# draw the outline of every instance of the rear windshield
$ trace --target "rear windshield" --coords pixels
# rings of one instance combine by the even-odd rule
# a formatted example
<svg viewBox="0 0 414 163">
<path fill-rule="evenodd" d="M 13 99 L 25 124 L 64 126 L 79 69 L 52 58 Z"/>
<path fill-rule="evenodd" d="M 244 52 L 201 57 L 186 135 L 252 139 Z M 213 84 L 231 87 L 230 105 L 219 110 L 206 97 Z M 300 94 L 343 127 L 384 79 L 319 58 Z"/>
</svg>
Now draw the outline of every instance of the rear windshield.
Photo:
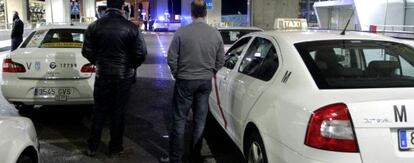
<svg viewBox="0 0 414 163">
<path fill-rule="evenodd" d="M 392 42 L 364 40 L 331 40 L 329 41 L 319 41 L 300 43 L 295 44 L 296 47 L 313 78 L 320 89 L 336 89 L 359 88 L 379 88 L 402 87 L 414 87 L 414 51 L 413 47 L 398 43 Z"/>
<path fill-rule="evenodd" d="M 81 48 L 84 40 L 84 30 L 82 29 L 52 29 L 50 30 L 40 30 L 35 32 L 29 36 L 27 40 L 23 43 L 21 48 Z"/>
<path fill-rule="evenodd" d="M 249 33 L 261 31 L 259 30 L 233 30 L 227 29 L 225 30 L 220 30 L 220 33 L 223 39 L 224 44 L 230 44 L 230 45 L 234 43 L 240 38 L 245 35 Z"/>
</svg>

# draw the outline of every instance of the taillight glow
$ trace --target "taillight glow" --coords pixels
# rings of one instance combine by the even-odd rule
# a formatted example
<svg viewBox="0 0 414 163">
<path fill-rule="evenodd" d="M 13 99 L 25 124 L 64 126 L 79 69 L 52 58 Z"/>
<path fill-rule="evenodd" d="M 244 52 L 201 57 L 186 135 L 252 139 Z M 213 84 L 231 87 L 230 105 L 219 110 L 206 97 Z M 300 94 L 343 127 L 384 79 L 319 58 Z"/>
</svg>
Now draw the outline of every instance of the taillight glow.
<svg viewBox="0 0 414 163">
<path fill-rule="evenodd" d="M 2 69 L 3 72 L 14 73 L 22 73 L 26 72 L 26 70 L 23 65 L 12 61 L 12 59 L 8 58 L 7 58 L 3 60 L 3 64 Z"/>
<path fill-rule="evenodd" d="M 93 64 L 89 63 L 84 65 L 83 65 L 81 69 L 81 72 L 84 73 L 95 73 L 96 72 L 96 68 Z"/>
<path fill-rule="evenodd" d="M 352 122 L 348 109 L 346 105 L 342 103 L 338 103 L 323 107 L 313 112 L 313 114 L 309 120 L 308 127 L 305 140 L 305 144 L 312 147 L 325 150 L 343 152 L 359 152 L 357 143 L 353 129 Z"/>
</svg>

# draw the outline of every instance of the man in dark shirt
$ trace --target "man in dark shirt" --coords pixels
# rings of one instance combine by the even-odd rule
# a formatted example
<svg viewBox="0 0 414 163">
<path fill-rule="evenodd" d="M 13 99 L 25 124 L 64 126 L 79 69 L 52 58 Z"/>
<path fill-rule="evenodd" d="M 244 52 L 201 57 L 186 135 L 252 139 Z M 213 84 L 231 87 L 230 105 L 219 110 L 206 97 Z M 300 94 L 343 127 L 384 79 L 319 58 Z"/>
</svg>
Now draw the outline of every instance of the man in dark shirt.
<svg viewBox="0 0 414 163">
<path fill-rule="evenodd" d="M 124 119 L 129 96 L 129 90 L 135 78 L 136 70 L 143 62 L 147 54 L 146 46 L 143 35 L 136 25 L 129 21 L 123 16 L 122 7 L 124 0 L 107 0 L 107 10 L 105 15 L 90 25 L 85 33 L 85 40 L 82 51 L 83 56 L 89 60 L 92 64 L 96 65 L 97 69 L 94 90 L 94 106 L 92 114 L 92 121 L 91 134 L 88 142 L 89 148 L 86 154 L 93 157 L 96 153 L 100 140 L 103 127 L 105 123 L 105 118 L 108 114 L 111 118 L 110 129 L 110 133 L 111 139 L 109 143 L 109 152 L 110 156 L 121 154 L 123 150 L 123 135 L 125 124 Z"/>
<path fill-rule="evenodd" d="M 18 12 L 14 12 L 13 17 L 13 25 L 11 35 L 11 42 L 12 40 L 11 47 L 11 51 L 12 51 L 16 50 L 23 40 L 24 24 L 20 19 L 19 16 Z"/>
</svg>

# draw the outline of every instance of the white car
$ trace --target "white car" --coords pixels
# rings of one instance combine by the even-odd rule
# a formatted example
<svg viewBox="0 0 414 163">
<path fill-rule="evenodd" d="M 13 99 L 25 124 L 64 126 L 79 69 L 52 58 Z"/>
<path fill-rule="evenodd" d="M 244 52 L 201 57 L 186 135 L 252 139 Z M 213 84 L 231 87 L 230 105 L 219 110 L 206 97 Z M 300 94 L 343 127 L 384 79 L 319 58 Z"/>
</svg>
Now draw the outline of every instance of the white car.
<svg viewBox="0 0 414 163">
<path fill-rule="evenodd" d="M 213 81 L 213 89 L 209 103 L 211 113 L 238 147 L 245 155 L 249 163 L 396 163 L 414 163 L 414 48 L 395 39 L 367 33 L 348 32 L 345 36 L 336 31 L 299 31 L 293 32 L 275 31 L 250 34 L 243 37 L 230 48 L 226 55 L 225 67 L 219 70 Z"/>
<path fill-rule="evenodd" d="M 3 62 L 3 80 L 1 86 L 2 92 L 7 101 L 17 106 L 17 109 L 28 108 L 25 106 L 40 105 L 61 105 L 84 104 L 93 104 L 93 86 L 95 75 L 95 66 L 91 64 L 82 56 L 81 52 L 86 26 L 68 26 L 62 25 L 60 26 L 49 26 L 38 29 L 31 33 L 18 49 L 7 56 Z"/>
<path fill-rule="evenodd" d="M 31 120 L 27 118 L 14 116 L 6 116 L 0 115 L 0 163 L 39 163 L 39 144 L 34 126 Z"/>
<path fill-rule="evenodd" d="M 220 33 L 223 39 L 225 50 L 226 51 L 240 38 L 245 35 L 254 32 L 260 32 L 264 30 L 256 27 L 219 27 L 221 28 L 217 28 L 217 29 Z"/>
<path fill-rule="evenodd" d="M 169 28 L 169 22 L 165 20 L 160 20 L 156 19 L 153 24 L 153 31 L 158 32 L 162 32 L 160 31 L 167 32 L 168 32 Z"/>
</svg>

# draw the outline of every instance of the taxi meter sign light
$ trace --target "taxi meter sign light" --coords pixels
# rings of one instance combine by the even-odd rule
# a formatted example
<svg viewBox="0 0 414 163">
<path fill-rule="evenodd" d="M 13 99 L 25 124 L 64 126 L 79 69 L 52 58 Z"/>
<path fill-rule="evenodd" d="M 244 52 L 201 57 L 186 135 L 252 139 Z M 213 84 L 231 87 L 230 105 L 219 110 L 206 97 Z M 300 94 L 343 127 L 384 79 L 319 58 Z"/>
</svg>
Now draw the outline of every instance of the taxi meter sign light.
<svg viewBox="0 0 414 163">
<path fill-rule="evenodd" d="M 307 30 L 308 28 L 307 20 L 305 19 L 294 19 L 284 18 L 280 18 L 275 20 L 274 28 L 278 30 Z"/>
</svg>

